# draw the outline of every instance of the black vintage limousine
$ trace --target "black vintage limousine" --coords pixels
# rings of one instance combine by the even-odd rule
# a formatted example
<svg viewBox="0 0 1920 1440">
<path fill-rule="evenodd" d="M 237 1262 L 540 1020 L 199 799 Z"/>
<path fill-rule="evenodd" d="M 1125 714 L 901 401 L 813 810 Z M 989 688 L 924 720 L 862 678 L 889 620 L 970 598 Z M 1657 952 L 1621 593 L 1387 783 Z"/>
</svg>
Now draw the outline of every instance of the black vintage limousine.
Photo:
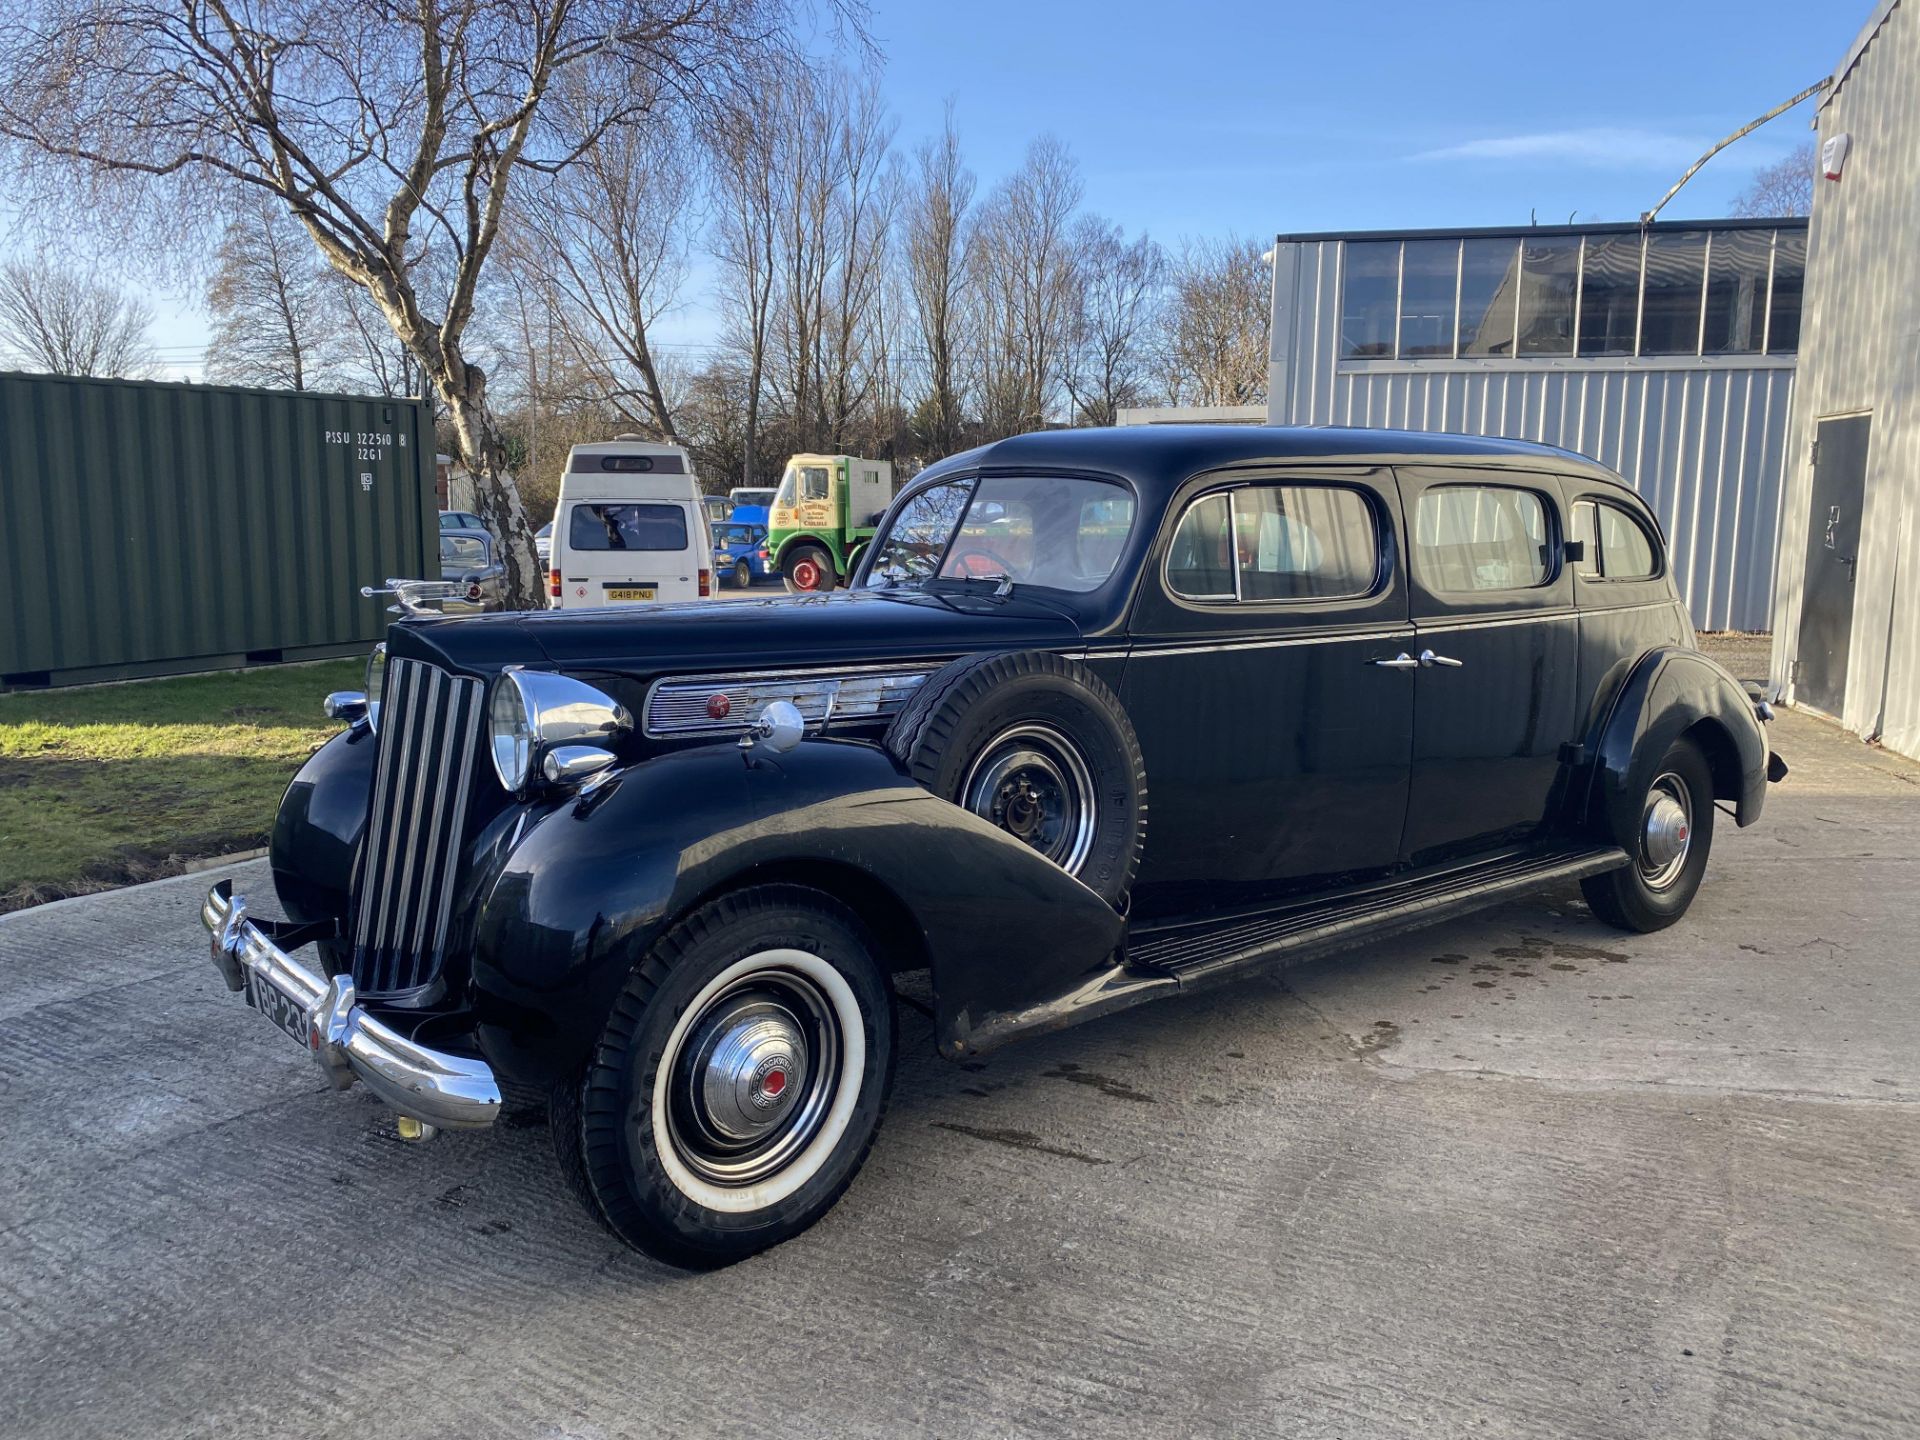
<svg viewBox="0 0 1920 1440">
<path fill-rule="evenodd" d="M 559 1166 L 586 1206 L 630 1244 L 684 1266 L 724 1265 L 796 1234 L 836 1202 L 873 1144 L 895 1064 L 894 974 L 929 971 L 937 1045 L 949 1057 L 1577 879 L 1600 920 L 1643 931 L 1677 921 L 1702 882 L 1718 808 L 1751 825 L 1783 767 L 1765 743 L 1765 706 L 1697 650 L 1654 515 L 1616 476 L 1573 454 L 1520 443 L 1359 430 L 1174 427 L 1023 435 L 944 460 L 902 490 L 845 592 L 736 602 L 460 618 L 402 617 L 371 662 L 366 693 L 328 697 L 350 724 L 299 771 L 280 806 L 270 857 L 284 921 L 257 920 L 223 881 L 204 907 L 226 981 L 302 1043 L 341 1088 L 362 1080 L 394 1108 L 407 1138 L 492 1123 L 506 1082 L 548 1093 Z M 311 942 L 322 974 L 288 958 Z"/>
</svg>

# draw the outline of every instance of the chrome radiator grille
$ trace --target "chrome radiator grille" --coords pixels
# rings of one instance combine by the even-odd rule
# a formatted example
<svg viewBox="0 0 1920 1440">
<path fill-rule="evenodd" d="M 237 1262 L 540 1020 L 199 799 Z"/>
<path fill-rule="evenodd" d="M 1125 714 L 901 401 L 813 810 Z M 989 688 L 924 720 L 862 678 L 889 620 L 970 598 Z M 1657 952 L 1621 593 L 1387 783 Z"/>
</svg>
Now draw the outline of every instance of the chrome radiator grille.
<svg viewBox="0 0 1920 1440">
<path fill-rule="evenodd" d="M 371 807 L 356 886 L 352 971 L 356 987 L 365 993 L 386 994 L 411 990 L 436 978 L 442 964 L 470 788 L 484 721 L 485 684 L 415 660 L 393 659 L 386 668 Z"/>
</svg>

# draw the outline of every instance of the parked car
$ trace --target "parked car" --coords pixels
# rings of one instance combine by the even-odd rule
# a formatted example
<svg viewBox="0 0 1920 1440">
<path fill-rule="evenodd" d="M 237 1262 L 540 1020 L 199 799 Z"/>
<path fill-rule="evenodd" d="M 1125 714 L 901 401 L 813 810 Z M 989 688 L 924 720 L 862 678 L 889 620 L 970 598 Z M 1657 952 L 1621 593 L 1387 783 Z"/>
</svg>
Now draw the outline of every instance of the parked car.
<svg viewBox="0 0 1920 1440">
<path fill-rule="evenodd" d="M 439 526 L 442 531 L 455 530 L 475 530 L 485 532 L 487 528 L 482 518 L 471 512 L 452 510 L 439 512 Z"/>
<path fill-rule="evenodd" d="M 328 709 L 353 721 L 294 777 L 275 826 L 270 862 L 286 922 L 256 920 L 223 880 L 204 905 L 221 971 L 343 1086 L 359 1078 L 398 1112 L 402 1136 L 494 1123 L 504 1080 L 547 1092 L 558 1164 L 592 1212 L 628 1243 L 682 1266 L 724 1265 L 797 1234 L 836 1203 L 872 1147 L 896 1059 L 893 975 L 928 970 L 937 1048 L 958 1061 L 1017 1038 L 1369 941 L 1574 879 L 1603 922 L 1645 932 L 1679 921 L 1701 885 L 1720 812 L 1750 826 L 1783 767 L 1767 748 L 1764 706 L 1696 648 L 1654 513 L 1614 475 L 1580 456 L 1519 442 L 1357 430 L 1159 427 L 1017 436 L 936 464 L 894 500 L 848 593 L 783 597 L 761 606 L 688 605 L 495 618 L 402 618 L 370 665 L 367 694 L 331 696 Z M 289 957 L 314 941 L 322 975 Z"/>
<path fill-rule="evenodd" d="M 580 608 L 701 598 L 712 592 L 711 541 L 704 503 L 688 452 L 683 447 L 623 437 L 614 441 L 576 445 L 570 451 L 557 502 L 548 570 L 550 608 Z"/>
<path fill-rule="evenodd" d="M 732 507 L 727 497 L 703 493 L 700 498 L 709 523 L 722 523 L 730 519 Z"/>
<path fill-rule="evenodd" d="M 540 566 L 544 569 L 550 565 L 552 544 L 553 522 L 549 521 L 535 533 L 535 549 Z"/>
<path fill-rule="evenodd" d="M 506 599 L 506 567 L 497 552 L 497 546 L 492 536 L 484 530 L 442 530 L 440 536 L 441 578 L 458 586 L 457 599 L 486 611 L 504 610 Z"/>
<path fill-rule="evenodd" d="M 766 544 L 767 532 L 763 525 L 730 523 L 713 525 L 714 573 L 718 580 L 744 589 L 770 574 L 770 559 Z"/>
</svg>

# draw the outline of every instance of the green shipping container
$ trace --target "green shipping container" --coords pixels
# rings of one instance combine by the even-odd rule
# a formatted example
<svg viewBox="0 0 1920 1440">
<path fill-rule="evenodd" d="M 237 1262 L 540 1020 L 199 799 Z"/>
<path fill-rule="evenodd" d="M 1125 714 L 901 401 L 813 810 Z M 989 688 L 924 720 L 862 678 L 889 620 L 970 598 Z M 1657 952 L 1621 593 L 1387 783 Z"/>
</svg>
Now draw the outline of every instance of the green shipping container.
<svg viewBox="0 0 1920 1440">
<path fill-rule="evenodd" d="M 385 600 L 362 598 L 359 588 L 392 578 L 439 575 L 431 413 L 425 401 L 0 373 L 0 689 L 86 682 L 341 654 L 369 646 L 385 633 Z"/>
</svg>

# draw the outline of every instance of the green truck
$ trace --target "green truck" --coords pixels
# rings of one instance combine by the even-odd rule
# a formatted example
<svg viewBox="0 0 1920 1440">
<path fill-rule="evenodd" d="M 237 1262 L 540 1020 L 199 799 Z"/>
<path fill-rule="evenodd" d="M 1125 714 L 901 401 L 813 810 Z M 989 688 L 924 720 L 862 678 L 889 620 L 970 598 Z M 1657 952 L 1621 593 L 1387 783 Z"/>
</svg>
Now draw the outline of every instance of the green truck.
<svg viewBox="0 0 1920 1440">
<path fill-rule="evenodd" d="M 789 592 L 827 591 L 844 582 L 858 562 L 893 494 L 892 466 L 887 462 L 846 455 L 801 454 L 790 457 L 769 511 L 767 548 L 772 568 L 782 575 Z"/>
</svg>

